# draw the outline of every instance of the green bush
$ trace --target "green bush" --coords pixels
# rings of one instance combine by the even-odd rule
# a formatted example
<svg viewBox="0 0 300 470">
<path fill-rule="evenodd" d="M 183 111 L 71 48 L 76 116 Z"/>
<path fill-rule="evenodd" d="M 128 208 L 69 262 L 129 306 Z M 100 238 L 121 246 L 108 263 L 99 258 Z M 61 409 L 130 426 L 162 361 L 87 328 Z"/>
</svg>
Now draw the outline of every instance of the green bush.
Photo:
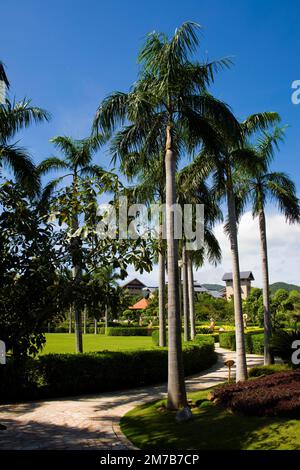
<svg viewBox="0 0 300 470">
<path fill-rule="evenodd" d="M 264 366 L 266 365 L 260 366 L 256 366 L 250 369 L 249 373 L 249 377 L 259 377 L 265 375 L 270 375 L 276 373 L 285 371 L 289 369 L 288 365 L 284 364 L 272 364 L 274 365 L 270 365 Z"/>
<path fill-rule="evenodd" d="M 256 330 L 250 331 L 245 333 L 245 346 L 247 354 L 256 354 L 260 355 L 264 353 L 264 335 L 260 331 L 262 330 Z M 219 334 L 220 340 L 220 347 L 227 349 L 234 350 L 236 349 L 235 332 L 231 331 L 229 332 L 223 332 Z"/>
<path fill-rule="evenodd" d="M 215 343 L 218 342 L 219 342 L 219 335 L 218 333 L 214 333 L 206 334 L 207 333 L 198 334 L 197 330 L 196 329 L 197 334 L 196 338 L 201 337 L 205 339 L 206 338 L 210 339 L 211 337 Z M 154 330 L 152 333 L 152 339 L 153 343 L 155 346 L 159 346 L 159 331 L 158 329 L 154 329 Z"/>
<path fill-rule="evenodd" d="M 235 350 L 236 346 L 235 339 L 235 332 L 233 331 L 229 331 L 231 332 L 223 332 L 219 333 L 219 341 L 220 347 L 227 349 L 234 350 Z"/>
<path fill-rule="evenodd" d="M 0 368 L 0 402 L 5 402 L 83 394 L 94 393 L 124 389 L 163 382 L 167 380 L 168 361 L 168 352 L 166 348 L 161 349 L 112 352 L 87 353 L 78 355 L 74 354 L 52 354 L 29 360 L 20 365 L 10 361 L 8 365 Z M 183 352 L 184 365 L 186 375 L 194 374 L 208 368 L 216 362 L 213 339 L 209 338 L 203 339 L 199 338 L 195 341 L 185 344 Z"/>
<path fill-rule="evenodd" d="M 150 336 L 152 333 L 152 328 L 142 327 L 108 327 L 106 332 L 105 327 L 101 327 L 103 328 L 100 328 L 100 334 L 107 334 L 107 336 Z"/>
</svg>

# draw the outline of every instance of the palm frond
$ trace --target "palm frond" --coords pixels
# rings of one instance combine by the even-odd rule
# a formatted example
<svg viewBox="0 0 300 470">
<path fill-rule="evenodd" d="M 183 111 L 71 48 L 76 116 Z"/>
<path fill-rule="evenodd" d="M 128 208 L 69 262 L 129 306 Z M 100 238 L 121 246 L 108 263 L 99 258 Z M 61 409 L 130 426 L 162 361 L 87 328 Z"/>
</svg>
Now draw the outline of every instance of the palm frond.
<svg viewBox="0 0 300 470">
<path fill-rule="evenodd" d="M 275 112 L 261 112 L 263 113 L 258 113 L 250 115 L 245 121 L 243 121 L 241 125 L 245 136 L 248 137 L 259 131 L 264 131 L 274 125 L 279 123 L 281 119 L 279 114 Z"/>
<path fill-rule="evenodd" d="M 0 81 L 2 81 L 4 82 L 6 87 L 9 88 L 10 86 L 5 70 L 4 65 L 2 61 L 0 61 Z"/>
<path fill-rule="evenodd" d="M 125 122 L 128 105 L 128 94 L 119 92 L 115 92 L 104 99 L 98 108 L 93 123 L 93 132 L 95 133 L 104 131 L 105 132 L 112 132 L 119 124 L 121 125 Z"/>
<path fill-rule="evenodd" d="M 284 215 L 289 223 L 294 223 L 300 221 L 300 209 L 299 200 L 296 195 L 296 189 L 294 184 L 292 180 L 284 173 L 274 172 L 266 175 L 266 185 L 271 199 L 278 205 L 279 209 Z"/>
<path fill-rule="evenodd" d="M 47 175 L 49 172 L 54 171 L 66 170 L 69 168 L 68 167 L 67 163 L 59 158 L 55 157 L 49 157 L 41 162 L 37 167 L 37 170 L 38 174 L 43 175 Z"/>
<path fill-rule="evenodd" d="M 17 183 L 25 190 L 30 197 L 32 197 L 38 194 L 40 190 L 40 181 L 38 173 L 34 164 L 31 158 L 28 154 L 24 148 L 18 147 L 15 145 L 0 145 L 0 162 L 9 168 L 13 173 Z"/>
<path fill-rule="evenodd" d="M 16 103 L 6 100 L 5 103 L 0 105 L 0 140 L 7 142 L 7 140 L 13 137 L 15 133 L 21 129 L 29 127 L 33 123 L 39 123 L 45 121 L 49 121 L 51 116 L 47 111 L 37 107 L 31 105 L 31 101 L 25 99 L 21 101 Z"/>
</svg>

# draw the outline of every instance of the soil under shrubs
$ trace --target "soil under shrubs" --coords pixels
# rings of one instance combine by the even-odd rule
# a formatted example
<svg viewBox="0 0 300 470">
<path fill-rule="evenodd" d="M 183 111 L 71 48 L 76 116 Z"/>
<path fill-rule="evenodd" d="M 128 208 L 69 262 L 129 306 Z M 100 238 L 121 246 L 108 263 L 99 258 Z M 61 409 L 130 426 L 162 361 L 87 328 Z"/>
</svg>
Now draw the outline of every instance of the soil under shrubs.
<svg viewBox="0 0 300 470">
<path fill-rule="evenodd" d="M 229 384 L 215 390 L 209 399 L 230 409 L 235 412 L 240 412 L 246 415 L 259 416 L 275 416 L 300 417 L 300 371 L 289 371 L 282 372 L 252 380 L 235 384 Z"/>
</svg>

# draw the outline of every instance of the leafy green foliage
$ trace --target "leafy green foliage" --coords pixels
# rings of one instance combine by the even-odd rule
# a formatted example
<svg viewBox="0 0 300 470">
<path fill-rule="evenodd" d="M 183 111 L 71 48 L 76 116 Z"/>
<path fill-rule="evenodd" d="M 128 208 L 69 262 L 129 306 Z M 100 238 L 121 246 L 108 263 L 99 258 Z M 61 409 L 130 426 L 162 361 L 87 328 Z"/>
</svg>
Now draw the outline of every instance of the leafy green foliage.
<svg viewBox="0 0 300 470">
<path fill-rule="evenodd" d="M 106 329 L 102 327 L 100 330 L 100 333 L 106 334 L 109 336 L 151 336 L 152 333 L 152 329 L 145 327 L 109 327 L 105 330 Z"/>
<path fill-rule="evenodd" d="M 216 299 L 210 295 L 205 293 L 200 293 L 202 294 L 197 294 L 195 301 L 195 315 L 197 321 L 209 321 L 211 317 L 216 321 L 233 322 L 234 315 L 233 310 L 233 302 L 225 299 Z"/>
<path fill-rule="evenodd" d="M 269 375 L 280 372 L 285 371 L 289 369 L 287 365 L 285 364 L 271 364 L 273 365 L 268 365 L 258 366 L 252 367 L 249 372 L 249 377 L 258 377 L 262 376 Z"/>
<path fill-rule="evenodd" d="M 261 355 L 264 351 L 264 339 L 263 330 L 258 330 L 245 333 L 245 342 L 246 352 L 250 354 L 256 354 Z M 229 332 L 223 332 L 219 334 L 220 342 L 220 346 L 226 349 L 235 350 L 236 348 L 235 335 L 235 331 Z"/>
<path fill-rule="evenodd" d="M 294 351 L 292 347 L 294 341 L 300 341 L 300 330 L 288 331 L 282 330 L 278 330 L 273 333 L 271 340 L 271 347 L 273 354 L 281 358 L 285 362 L 291 364 L 292 360 L 292 355 Z"/>
<path fill-rule="evenodd" d="M 7 181 L 0 188 L 0 202 L 1 208 L 0 225 L 0 323 L 1 339 L 5 341 L 8 349 L 17 357 L 28 354 L 36 354 L 44 343 L 44 332 L 48 321 L 59 318 L 61 301 L 59 285 L 60 281 L 55 268 L 56 257 L 55 246 L 55 237 L 51 226 L 43 223 L 35 208 L 26 198 L 23 192 Z"/>
<path fill-rule="evenodd" d="M 75 395 L 125 389 L 162 382 L 167 380 L 168 357 L 166 349 L 155 349 L 151 350 L 137 350 L 122 352 L 107 352 L 76 355 L 68 354 L 56 354 L 46 355 L 22 364 L 21 370 L 13 360 L 9 361 L 8 367 L 1 367 L 0 372 L 0 402 L 9 402 L 37 398 Z M 199 342 L 188 343 L 183 349 L 183 357 L 186 376 L 208 368 L 214 364 L 216 360 L 213 342 Z M 22 383 L 22 387 L 14 386 L 18 383 Z"/>
</svg>

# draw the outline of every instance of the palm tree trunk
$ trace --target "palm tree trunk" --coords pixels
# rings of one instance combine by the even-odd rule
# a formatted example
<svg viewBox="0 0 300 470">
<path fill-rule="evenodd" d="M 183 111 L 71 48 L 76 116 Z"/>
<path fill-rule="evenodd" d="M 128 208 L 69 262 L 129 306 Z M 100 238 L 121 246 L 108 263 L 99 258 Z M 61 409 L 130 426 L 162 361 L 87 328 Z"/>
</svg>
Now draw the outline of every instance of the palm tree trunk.
<svg viewBox="0 0 300 470">
<path fill-rule="evenodd" d="M 73 274 L 75 289 L 79 285 L 81 281 L 82 273 L 80 261 L 81 247 L 81 241 L 79 237 L 73 237 L 71 243 L 71 248 L 73 267 Z M 81 310 L 80 306 L 77 301 L 74 304 L 74 312 L 75 334 L 75 343 L 76 353 L 83 353 L 82 332 L 82 327 Z M 72 228 L 73 233 L 75 233 L 79 226 L 78 219 L 77 215 L 73 215 Z M 74 181 L 74 186 L 76 189 L 76 184 Z"/>
<path fill-rule="evenodd" d="M 97 335 L 97 320 L 98 319 L 94 318 L 94 334 Z"/>
<path fill-rule="evenodd" d="M 166 217 L 168 268 L 168 392 L 167 407 L 174 410 L 187 406 L 187 401 L 184 377 L 181 336 L 181 323 L 180 314 L 178 276 L 178 240 L 175 240 L 174 231 L 174 213 L 171 208 L 176 201 L 176 185 L 175 181 L 176 167 L 176 159 L 172 147 L 172 135 L 171 126 L 168 124 L 167 129 L 166 151 L 165 158 L 166 180 Z"/>
<path fill-rule="evenodd" d="M 69 310 L 69 334 L 73 333 L 72 332 L 72 305 L 70 305 Z"/>
<path fill-rule="evenodd" d="M 105 308 L 105 335 L 107 335 L 108 329 L 108 307 L 106 303 Z"/>
<path fill-rule="evenodd" d="M 270 349 L 270 340 L 272 332 L 272 325 L 270 309 L 269 282 L 268 257 L 267 248 L 266 225 L 265 214 L 263 209 L 259 213 L 259 225 L 260 233 L 261 249 L 262 271 L 263 302 L 264 312 L 264 364 L 269 365 L 273 363 L 273 358 Z"/>
<path fill-rule="evenodd" d="M 158 264 L 159 266 L 159 347 L 166 347 L 166 323 L 165 300 L 165 257 L 164 253 L 160 251 L 159 254 Z"/>
<path fill-rule="evenodd" d="M 235 324 L 236 348 L 236 381 L 245 381 L 247 378 L 247 368 L 245 346 L 244 331 L 243 318 L 240 277 L 239 258 L 238 248 L 236 216 L 234 195 L 232 190 L 230 187 L 227 194 L 228 212 L 229 221 L 230 243 L 232 262 L 233 282 L 234 302 Z"/>
<path fill-rule="evenodd" d="M 187 262 L 187 257 L 185 245 L 183 245 L 182 252 L 182 281 L 183 287 L 183 309 L 184 331 L 184 340 L 185 342 L 189 341 L 190 337 L 189 326 L 189 309 L 188 288 L 188 283 Z"/>
<path fill-rule="evenodd" d="M 192 260 L 189 254 L 187 254 L 187 262 L 188 284 L 188 290 L 189 306 L 189 310 L 190 332 L 190 336 L 193 341 L 196 335 L 195 324 L 195 301 L 194 286 L 193 269 L 193 265 Z"/>
<path fill-rule="evenodd" d="M 87 334 L 87 308 L 85 305 L 83 315 L 83 333 L 86 334 Z"/>
</svg>

